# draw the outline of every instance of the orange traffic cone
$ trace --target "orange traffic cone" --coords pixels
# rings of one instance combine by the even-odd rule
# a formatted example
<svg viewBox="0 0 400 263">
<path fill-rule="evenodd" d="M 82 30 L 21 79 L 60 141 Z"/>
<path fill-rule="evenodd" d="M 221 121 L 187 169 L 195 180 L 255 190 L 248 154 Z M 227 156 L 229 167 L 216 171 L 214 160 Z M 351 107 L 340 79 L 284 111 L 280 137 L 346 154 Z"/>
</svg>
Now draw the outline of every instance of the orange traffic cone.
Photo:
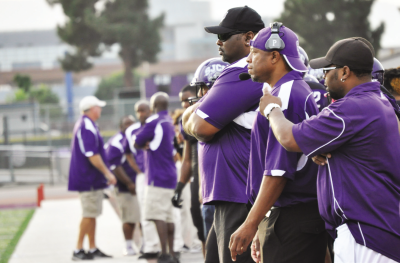
<svg viewBox="0 0 400 263">
<path fill-rule="evenodd" d="M 37 188 L 37 207 L 40 207 L 41 205 L 41 201 L 44 200 L 44 188 L 43 184 L 39 184 L 41 185 Z"/>
</svg>

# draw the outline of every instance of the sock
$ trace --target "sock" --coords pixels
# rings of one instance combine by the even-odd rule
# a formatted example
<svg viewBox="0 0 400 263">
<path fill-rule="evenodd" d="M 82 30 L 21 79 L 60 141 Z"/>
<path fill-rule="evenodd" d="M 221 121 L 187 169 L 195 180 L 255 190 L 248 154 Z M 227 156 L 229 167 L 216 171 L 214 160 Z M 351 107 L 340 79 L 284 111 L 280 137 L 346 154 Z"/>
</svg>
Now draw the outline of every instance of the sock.
<svg viewBox="0 0 400 263">
<path fill-rule="evenodd" d="M 91 253 L 92 253 L 96 251 L 97 249 L 98 248 L 93 248 L 88 251 Z"/>
<path fill-rule="evenodd" d="M 84 249 L 76 249 L 75 248 L 74 253 L 77 253 L 81 251 L 82 250 Z"/>
<path fill-rule="evenodd" d="M 126 240 L 126 244 L 127 248 L 132 248 L 132 240 Z"/>
</svg>

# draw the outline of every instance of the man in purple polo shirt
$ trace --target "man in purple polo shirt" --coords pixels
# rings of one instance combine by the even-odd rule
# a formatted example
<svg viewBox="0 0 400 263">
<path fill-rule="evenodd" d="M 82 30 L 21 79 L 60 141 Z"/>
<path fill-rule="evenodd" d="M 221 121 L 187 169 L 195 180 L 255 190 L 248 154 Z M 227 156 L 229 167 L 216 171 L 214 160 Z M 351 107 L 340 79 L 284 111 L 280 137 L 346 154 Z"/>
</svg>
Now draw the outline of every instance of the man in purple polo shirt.
<svg viewBox="0 0 400 263">
<path fill-rule="evenodd" d="M 121 213 L 122 227 L 126 243 L 126 247 L 123 252 L 123 254 L 129 256 L 137 254 L 133 247 L 133 236 L 135 227 L 135 223 L 140 223 L 140 210 L 136 194 L 135 179 L 136 181 L 136 173 L 130 166 L 126 159 L 125 150 L 127 146 L 127 141 L 125 135 L 126 129 L 134 123 L 134 118 L 130 115 L 122 118 L 120 124 L 120 132 L 110 138 L 105 147 L 105 154 L 109 168 L 117 178 L 116 192 L 117 198 Z"/>
<path fill-rule="evenodd" d="M 400 149 L 399 124 L 392 106 L 388 100 L 381 92 L 379 82 L 372 82 L 371 75 L 374 53 L 372 46 L 367 40 L 357 37 L 339 40 L 329 50 L 325 57 L 309 61 L 313 68 L 324 68 L 325 82 L 331 97 L 337 100 L 316 116 L 297 124 L 288 121 L 280 110 L 281 100 L 267 93 L 260 102 L 260 109 L 265 109 L 264 114 L 269 118 L 273 133 L 277 136 L 278 141 L 289 151 L 304 152 L 308 157 L 312 157 L 320 164 L 317 183 L 319 210 L 327 228 L 333 237 L 337 237 L 334 245 L 335 263 L 356 262 L 362 263 L 367 262 L 387 263 L 400 261 L 400 218 L 399 211 L 400 189 L 399 163 Z"/>
<path fill-rule="evenodd" d="M 205 262 L 232 262 L 229 249 L 229 239 L 234 230 L 242 224 L 246 217 L 248 212 L 246 205 L 248 201 L 246 194 L 247 171 L 250 146 L 250 133 L 258 105 L 259 99 L 262 95 L 262 84 L 253 82 L 251 80 L 241 81 L 239 75 L 247 72 L 246 56 L 250 53 L 250 41 L 258 31 L 265 27 L 259 13 L 246 6 L 229 9 L 219 26 L 204 28 L 207 32 L 219 35 L 217 42 L 222 60 L 231 64 L 225 68 L 215 82 L 212 89 L 198 102 L 186 110 L 183 117 L 183 124 L 184 130 L 188 135 L 196 137 L 199 141 L 199 168 L 202 179 L 202 186 L 203 204 L 215 204 L 215 213 L 213 226 L 209 234 L 206 245 L 206 257 Z M 249 251 L 236 259 L 240 262 L 252 262 Z"/>
<path fill-rule="evenodd" d="M 116 179 L 104 163 L 105 157 L 103 146 L 103 140 L 95 122 L 101 117 L 101 108 L 107 104 L 93 96 L 87 96 L 82 99 L 79 105 L 82 115 L 76 123 L 73 132 L 73 138 L 71 144 L 71 158 L 68 187 L 68 191 L 79 191 L 80 198 L 83 212 L 76 250 L 73 253 L 73 260 L 88 260 L 97 257 L 111 257 L 106 255 L 97 248 L 95 242 L 95 234 L 96 218 L 101 214 L 102 210 L 103 190 L 109 184 L 116 184 Z M 86 235 L 88 235 L 90 250 L 86 253 L 83 248 L 83 240 Z"/>
<path fill-rule="evenodd" d="M 242 254 L 254 237 L 254 245 L 260 243 L 260 257 L 254 257 L 255 261 L 269 263 L 292 262 L 317 263 L 324 261 L 327 245 L 324 223 L 319 214 L 317 201 L 316 180 L 318 167 L 309 159 L 301 153 L 289 153 L 280 145 L 271 131 L 268 121 L 259 111 L 252 130 L 247 194 L 250 201 L 254 204 L 246 220 L 231 237 L 230 246 L 233 260 L 238 255 Z M 287 118 L 296 123 L 300 122 L 319 112 L 311 89 L 301 76 L 308 70 L 301 59 L 298 49 L 298 38 L 294 32 L 278 22 L 273 22 L 270 28 L 262 29 L 251 43 L 251 53 L 247 59 L 249 72 L 253 81 L 266 83 L 264 90 L 272 88 L 271 92 L 283 101 L 282 110 Z M 280 46 L 270 44 L 269 39 L 282 41 Z M 271 209 L 270 216 L 266 217 L 267 212 Z M 256 234 L 258 227 L 258 237 Z"/>
<path fill-rule="evenodd" d="M 135 148 L 144 148 L 145 172 L 147 185 L 145 191 L 145 200 L 144 213 L 146 220 L 154 221 L 160 239 L 162 252 L 158 260 L 159 263 L 177 261 L 173 249 L 174 234 L 173 211 L 173 206 L 171 202 L 177 182 L 177 173 L 174 158 L 174 151 L 173 142 L 175 134 L 171 118 L 168 113 L 169 96 L 163 92 L 158 92 L 151 97 L 150 104 L 154 115 L 148 118 L 143 128 L 136 136 L 134 144 Z M 169 255 L 167 252 L 167 243 L 168 241 Z"/>
<path fill-rule="evenodd" d="M 141 131 L 151 114 L 150 106 L 148 101 L 142 100 L 135 104 L 136 117 L 140 121 L 128 127 L 125 132 L 127 144 L 125 151 L 127 160 L 131 167 L 131 168 L 135 170 L 137 174 L 136 179 L 136 191 L 141 211 L 141 228 L 143 235 L 141 252 L 142 254 L 138 259 L 150 259 L 157 258 L 160 250 L 160 246 L 156 228 L 153 222 L 145 220 L 144 214 L 143 212 L 145 204 L 144 204 L 146 181 L 144 173 L 145 170 L 143 150 L 134 148 L 134 142 L 137 134 Z"/>
</svg>

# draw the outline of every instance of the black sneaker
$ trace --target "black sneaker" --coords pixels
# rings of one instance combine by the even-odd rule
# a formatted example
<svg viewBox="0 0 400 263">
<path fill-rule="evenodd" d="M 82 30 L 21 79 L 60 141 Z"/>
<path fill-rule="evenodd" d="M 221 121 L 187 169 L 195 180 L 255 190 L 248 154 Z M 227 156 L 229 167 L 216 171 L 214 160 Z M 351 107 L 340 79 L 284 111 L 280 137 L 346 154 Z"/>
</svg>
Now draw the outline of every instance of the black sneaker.
<svg viewBox="0 0 400 263">
<path fill-rule="evenodd" d="M 92 255 L 93 258 L 111 258 L 113 257 L 105 254 L 97 248 L 96 249 L 96 250 L 92 252 L 89 251 L 88 254 Z"/>
<path fill-rule="evenodd" d="M 139 259 L 153 259 L 158 258 L 159 253 L 144 253 L 137 258 Z"/>
<path fill-rule="evenodd" d="M 76 253 L 74 250 L 72 259 L 73 261 L 88 260 L 92 260 L 94 259 L 92 255 L 87 253 L 82 249 L 81 249 L 77 252 Z"/>
<path fill-rule="evenodd" d="M 168 254 L 162 254 L 158 257 L 157 262 L 158 263 L 170 263 L 174 262 L 172 257 Z"/>
</svg>

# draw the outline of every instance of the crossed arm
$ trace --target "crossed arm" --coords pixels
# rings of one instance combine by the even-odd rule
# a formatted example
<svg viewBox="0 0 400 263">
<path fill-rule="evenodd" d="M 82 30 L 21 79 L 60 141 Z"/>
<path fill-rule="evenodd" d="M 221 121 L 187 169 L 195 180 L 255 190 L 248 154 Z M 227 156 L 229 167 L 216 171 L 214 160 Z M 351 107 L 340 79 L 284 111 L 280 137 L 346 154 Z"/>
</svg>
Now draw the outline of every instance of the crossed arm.
<svg viewBox="0 0 400 263">
<path fill-rule="evenodd" d="M 203 142 L 207 142 L 213 139 L 214 135 L 220 130 L 203 119 L 195 113 L 196 109 L 202 104 L 197 102 L 196 104 L 188 108 L 184 113 L 182 119 L 182 123 L 185 133 L 194 137 L 198 140 Z"/>
</svg>

